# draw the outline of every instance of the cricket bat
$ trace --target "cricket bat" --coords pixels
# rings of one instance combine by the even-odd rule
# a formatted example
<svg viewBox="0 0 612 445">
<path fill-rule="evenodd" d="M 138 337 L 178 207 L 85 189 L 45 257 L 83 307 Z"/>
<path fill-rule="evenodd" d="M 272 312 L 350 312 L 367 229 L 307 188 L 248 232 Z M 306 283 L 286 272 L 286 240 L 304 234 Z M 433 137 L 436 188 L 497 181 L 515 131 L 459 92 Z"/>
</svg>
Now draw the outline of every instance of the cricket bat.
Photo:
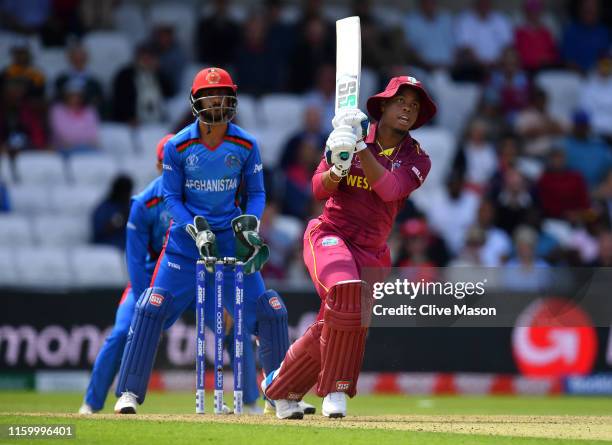
<svg viewBox="0 0 612 445">
<path fill-rule="evenodd" d="M 340 110 L 352 108 L 357 108 L 359 103 L 359 95 L 361 64 L 361 38 L 360 19 L 357 15 L 336 21 L 336 35 L 337 39 L 336 48 L 336 68 L 335 101 L 335 112 L 337 115 Z M 346 153 L 346 160 L 350 154 Z"/>
</svg>

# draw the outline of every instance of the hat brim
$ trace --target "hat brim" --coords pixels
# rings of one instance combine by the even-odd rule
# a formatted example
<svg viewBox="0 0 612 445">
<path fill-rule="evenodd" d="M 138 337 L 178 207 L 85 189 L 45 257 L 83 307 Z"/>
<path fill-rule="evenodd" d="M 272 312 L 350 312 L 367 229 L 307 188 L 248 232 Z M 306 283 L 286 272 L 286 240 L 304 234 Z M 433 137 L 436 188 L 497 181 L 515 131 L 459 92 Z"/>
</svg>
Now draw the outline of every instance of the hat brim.
<svg viewBox="0 0 612 445">
<path fill-rule="evenodd" d="M 420 108 L 418 117 L 411 129 L 412 130 L 420 127 L 428 122 L 433 118 L 437 111 L 436 105 L 426 91 L 422 87 L 406 82 L 404 82 L 399 84 L 394 88 L 386 90 L 371 97 L 367 100 L 366 107 L 370 117 L 376 121 L 380 121 L 382 114 L 381 106 L 384 101 L 396 95 L 399 89 L 403 86 L 416 90 L 419 94 L 420 100 Z"/>
</svg>

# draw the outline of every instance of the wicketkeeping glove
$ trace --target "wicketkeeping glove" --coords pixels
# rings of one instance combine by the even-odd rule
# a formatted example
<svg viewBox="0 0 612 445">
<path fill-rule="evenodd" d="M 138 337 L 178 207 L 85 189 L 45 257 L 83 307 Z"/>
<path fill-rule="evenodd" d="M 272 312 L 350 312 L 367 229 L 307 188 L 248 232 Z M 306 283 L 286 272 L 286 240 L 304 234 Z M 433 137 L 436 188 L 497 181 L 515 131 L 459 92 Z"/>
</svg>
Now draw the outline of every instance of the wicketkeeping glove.
<svg viewBox="0 0 612 445">
<path fill-rule="evenodd" d="M 349 172 L 355 150 L 355 146 L 357 139 L 351 126 L 346 125 L 342 125 L 332 131 L 326 142 L 325 152 L 325 156 L 327 164 L 332 166 L 332 170 L 334 174 L 340 177 L 346 176 Z"/>
<path fill-rule="evenodd" d="M 203 216 L 195 216 L 194 219 L 193 224 L 186 224 L 186 230 L 188 233 L 194 240 L 199 253 L 202 258 L 215 258 L 218 256 L 218 252 L 216 244 L 216 237 L 206 220 Z M 213 267 L 212 262 L 210 265 L 211 270 Z M 209 263 L 206 268 L 209 269 Z"/>
<path fill-rule="evenodd" d="M 367 136 L 369 125 L 369 121 L 367 116 L 361 110 L 354 108 L 356 109 L 344 109 L 339 111 L 332 120 L 332 124 L 334 128 L 338 128 L 341 126 L 350 126 L 353 130 L 357 138 L 355 149 L 355 153 L 365 149 L 367 146 L 363 139 Z"/>
<path fill-rule="evenodd" d="M 236 258 L 240 261 L 244 263 L 244 274 L 250 274 L 260 270 L 270 257 L 269 247 L 264 242 L 259 233 L 259 221 L 257 217 L 252 215 L 242 215 L 235 218 L 231 221 L 232 228 L 234 232 L 236 241 Z"/>
</svg>

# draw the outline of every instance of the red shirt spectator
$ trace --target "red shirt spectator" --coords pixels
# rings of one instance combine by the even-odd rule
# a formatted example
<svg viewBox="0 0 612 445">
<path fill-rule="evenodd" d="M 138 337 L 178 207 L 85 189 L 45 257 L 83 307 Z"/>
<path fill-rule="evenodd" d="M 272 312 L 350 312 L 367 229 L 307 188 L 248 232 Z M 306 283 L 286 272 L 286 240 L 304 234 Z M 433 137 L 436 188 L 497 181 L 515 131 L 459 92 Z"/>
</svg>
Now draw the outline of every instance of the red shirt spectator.
<svg viewBox="0 0 612 445">
<path fill-rule="evenodd" d="M 542 2 L 539 0 L 526 0 L 524 4 L 526 23 L 519 27 L 515 31 L 515 47 L 518 53 L 523 68 L 529 70 L 535 70 L 552 65 L 558 61 L 558 53 L 555 41 L 549 29 L 541 22 Z"/>
</svg>

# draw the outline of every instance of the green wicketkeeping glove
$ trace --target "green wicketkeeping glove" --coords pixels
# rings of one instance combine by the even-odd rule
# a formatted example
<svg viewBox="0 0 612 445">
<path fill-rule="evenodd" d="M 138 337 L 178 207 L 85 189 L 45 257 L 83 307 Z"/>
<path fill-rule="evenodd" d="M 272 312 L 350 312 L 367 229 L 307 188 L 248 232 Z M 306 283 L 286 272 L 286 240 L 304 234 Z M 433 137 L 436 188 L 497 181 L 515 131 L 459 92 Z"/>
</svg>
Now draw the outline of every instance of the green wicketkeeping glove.
<svg viewBox="0 0 612 445">
<path fill-rule="evenodd" d="M 188 233 L 194 240 L 199 253 L 202 258 L 216 258 L 218 256 L 218 252 L 216 242 L 216 237 L 206 220 L 203 216 L 195 216 L 193 224 L 186 224 L 186 230 Z M 214 267 L 211 261 L 210 268 L 207 263 L 207 270 L 211 272 L 213 271 L 209 269 Z"/>
<path fill-rule="evenodd" d="M 242 215 L 233 219 L 231 223 L 236 239 L 236 258 L 240 261 L 244 263 L 244 273 L 250 274 L 260 270 L 267 261 L 270 253 L 269 248 L 264 242 L 259 233 L 259 220 L 254 215 Z"/>
</svg>

